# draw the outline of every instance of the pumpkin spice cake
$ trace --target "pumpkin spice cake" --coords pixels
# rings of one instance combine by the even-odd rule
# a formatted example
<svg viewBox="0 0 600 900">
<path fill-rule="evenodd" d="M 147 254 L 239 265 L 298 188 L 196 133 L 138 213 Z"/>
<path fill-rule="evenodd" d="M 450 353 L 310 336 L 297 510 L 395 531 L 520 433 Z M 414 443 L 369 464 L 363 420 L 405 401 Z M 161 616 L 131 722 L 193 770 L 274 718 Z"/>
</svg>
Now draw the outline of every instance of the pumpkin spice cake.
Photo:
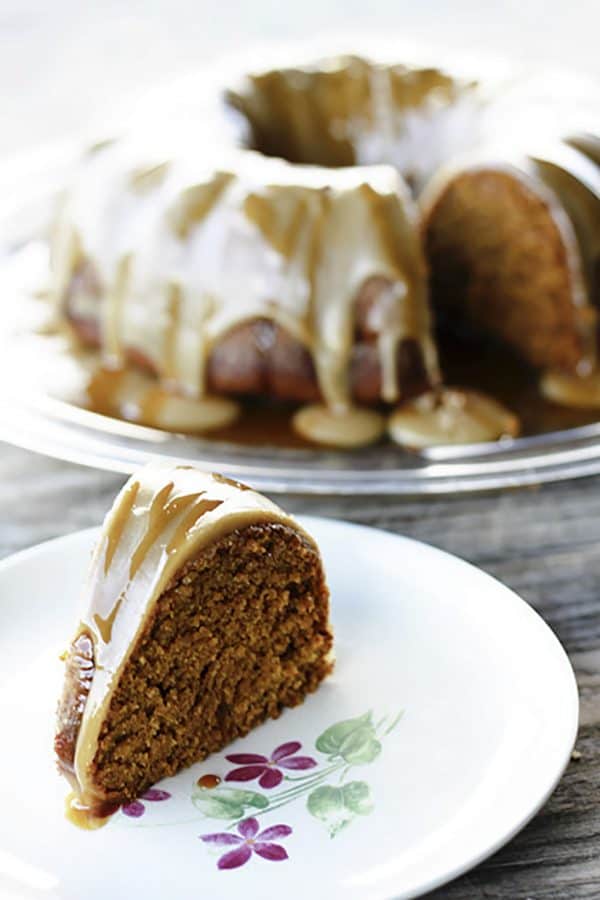
<svg viewBox="0 0 600 900">
<path fill-rule="evenodd" d="M 475 347 L 497 342 L 524 364 L 554 375 L 554 391 L 569 406 L 574 389 L 560 389 L 565 378 L 573 380 L 582 405 L 594 405 L 597 392 L 598 223 L 600 215 L 600 169 L 587 143 L 568 146 L 558 132 L 543 140 L 523 128 L 525 101 L 505 83 L 376 54 L 372 58 L 351 53 L 260 71 L 227 71 L 214 83 L 203 73 L 169 92 L 165 110 L 158 104 L 116 140 L 101 143 L 87 154 L 64 197 L 54 230 L 51 291 L 58 321 L 79 348 L 94 348 L 111 377 L 98 380 L 90 405 L 151 426 L 200 433 L 234 426 L 250 397 L 284 408 L 295 432 L 308 443 L 345 448 L 373 445 L 387 432 L 396 443 L 410 447 L 492 440 L 518 434 L 520 421 L 492 397 L 487 403 L 477 377 L 469 387 L 448 385 L 439 358 L 458 333 L 472 332 Z"/>
<path fill-rule="evenodd" d="M 289 516 L 264 497 L 241 484 L 191 468 L 152 465 L 135 474 L 124 487 L 107 516 L 93 556 L 86 591 L 87 607 L 68 651 L 63 694 L 59 704 L 55 747 L 59 768 L 74 789 L 68 800 L 68 817 L 84 827 L 98 827 L 123 803 L 134 800 L 154 783 L 219 750 L 270 717 L 275 718 L 313 692 L 332 667 L 332 636 L 329 624 L 328 590 L 319 552 L 312 538 Z"/>
</svg>

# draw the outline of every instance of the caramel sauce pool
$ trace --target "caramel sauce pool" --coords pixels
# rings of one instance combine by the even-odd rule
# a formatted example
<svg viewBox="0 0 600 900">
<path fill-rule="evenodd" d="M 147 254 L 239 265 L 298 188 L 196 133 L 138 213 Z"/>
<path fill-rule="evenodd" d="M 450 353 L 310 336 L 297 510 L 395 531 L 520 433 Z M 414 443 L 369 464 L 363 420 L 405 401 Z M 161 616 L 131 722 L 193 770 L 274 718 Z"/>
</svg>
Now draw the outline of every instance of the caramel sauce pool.
<svg viewBox="0 0 600 900">
<path fill-rule="evenodd" d="M 293 449 L 314 449 L 313 445 L 295 432 L 291 425 L 291 419 L 296 407 L 289 404 L 253 399 L 241 400 L 241 415 L 233 425 L 202 432 L 187 430 L 177 432 L 245 446 L 271 446 Z M 81 405 L 90 411 L 114 418 L 124 418 L 119 412 L 119 406 L 116 399 L 123 385 L 123 370 L 108 370 L 99 365 L 88 380 L 85 390 L 85 400 Z M 158 390 L 154 390 L 132 417 L 126 420 L 151 427 L 160 427 L 152 420 L 159 414 L 164 402 L 164 397 Z"/>
<path fill-rule="evenodd" d="M 65 817 L 74 825 L 85 830 L 96 830 L 104 826 L 115 812 L 119 809 L 120 805 L 119 803 L 106 802 L 93 808 L 82 803 L 75 792 L 72 792 L 67 795 L 65 802 Z"/>
<path fill-rule="evenodd" d="M 573 428 L 597 422 L 600 417 L 600 410 L 568 408 L 544 399 L 538 388 L 538 373 L 526 365 L 505 348 L 487 342 L 460 337 L 444 332 L 439 343 L 442 371 L 447 385 L 474 389 L 489 394 L 518 416 L 523 436 Z M 285 449 L 315 449 L 313 444 L 305 440 L 292 429 L 291 420 L 297 406 L 265 400 L 248 399 L 241 401 L 242 410 L 239 419 L 229 426 L 202 432 L 189 430 L 182 433 L 249 447 L 267 446 Z M 89 380 L 84 408 L 115 418 L 122 418 L 112 399 L 122 383 L 122 371 L 110 371 L 98 367 Z M 157 409 L 164 401 L 158 390 L 151 390 L 150 401 L 145 403 L 139 417 L 132 416 L 129 420 L 152 427 L 153 403 L 157 403 Z"/>
<path fill-rule="evenodd" d="M 444 331 L 443 336 L 438 337 L 442 369 L 447 384 L 473 388 L 489 394 L 517 415 L 521 424 L 521 435 L 526 436 L 578 427 L 594 423 L 600 419 L 600 410 L 569 408 L 552 402 L 541 395 L 538 385 L 539 373 L 525 364 L 508 350 L 492 343 L 450 335 Z"/>
</svg>

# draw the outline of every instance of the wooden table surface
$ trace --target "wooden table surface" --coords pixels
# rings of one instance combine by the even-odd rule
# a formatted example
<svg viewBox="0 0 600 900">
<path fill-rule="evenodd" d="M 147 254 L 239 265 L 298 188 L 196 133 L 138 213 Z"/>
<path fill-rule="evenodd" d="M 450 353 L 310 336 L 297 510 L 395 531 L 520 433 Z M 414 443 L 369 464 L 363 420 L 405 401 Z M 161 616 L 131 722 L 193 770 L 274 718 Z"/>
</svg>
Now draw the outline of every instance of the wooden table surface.
<svg viewBox="0 0 600 900">
<path fill-rule="evenodd" d="M 539 815 L 510 844 L 478 868 L 430 896 L 452 900 L 523 900 L 600 898 L 600 688 L 600 477 L 510 493 L 417 501 L 383 498 L 344 499 L 284 497 L 281 502 L 292 512 L 306 512 L 339 517 L 414 537 L 465 558 L 506 583 L 535 607 L 559 636 L 575 668 L 581 696 L 581 722 L 576 752 L 559 787 Z M 119 476 L 48 459 L 0 444 L 0 556 L 75 530 L 98 524 L 124 479 Z"/>
</svg>

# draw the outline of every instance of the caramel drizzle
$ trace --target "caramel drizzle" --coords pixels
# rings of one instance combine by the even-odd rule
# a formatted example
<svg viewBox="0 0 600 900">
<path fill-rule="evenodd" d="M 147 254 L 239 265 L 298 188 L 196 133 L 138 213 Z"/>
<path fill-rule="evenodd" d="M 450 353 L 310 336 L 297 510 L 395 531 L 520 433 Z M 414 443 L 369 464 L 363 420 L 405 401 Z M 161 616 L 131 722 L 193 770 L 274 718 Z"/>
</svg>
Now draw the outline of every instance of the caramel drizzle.
<svg viewBox="0 0 600 900">
<path fill-rule="evenodd" d="M 253 489 L 243 483 L 225 476 L 219 473 L 212 473 L 212 477 L 214 481 L 228 485 L 242 491 L 250 491 Z M 194 467 L 188 466 L 177 466 L 176 469 L 191 469 Z"/>
<path fill-rule="evenodd" d="M 65 816 L 74 825 L 85 830 L 96 830 L 107 824 L 111 817 L 119 808 L 121 804 L 109 801 L 102 801 L 94 805 L 88 805 L 81 797 L 77 791 L 72 791 L 67 796 L 65 802 Z"/>
<path fill-rule="evenodd" d="M 189 235 L 192 229 L 206 218 L 217 202 L 226 188 L 234 178 L 233 174 L 226 172 L 217 172 L 209 182 L 192 186 L 185 190 L 176 209 L 172 212 L 171 223 L 174 232 L 180 240 L 185 240 Z"/>
<path fill-rule="evenodd" d="M 81 242 L 77 232 L 72 225 L 59 223 L 51 242 L 51 263 L 55 273 L 53 293 L 56 310 L 60 311 L 65 303 L 67 291 L 71 280 L 79 264 L 84 258 Z"/>
<path fill-rule="evenodd" d="M 308 322 L 313 322 L 315 317 L 316 291 L 317 278 L 323 243 L 323 235 L 326 219 L 331 207 L 331 197 L 324 192 L 319 195 L 319 207 L 310 231 L 307 252 L 307 263 L 306 268 L 309 284 Z"/>
<path fill-rule="evenodd" d="M 167 500 L 174 487 L 172 480 L 155 495 L 148 512 L 148 521 L 145 533 L 138 544 L 131 558 L 129 577 L 133 579 L 143 563 L 150 548 L 156 541 L 170 520 L 176 515 L 195 502 L 202 492 L 179 496 L 170 501 Z"/>
<path fill-rule="evenodd" d="M 174 485 L 170 482 L 156 494 L 149 509 L 147 527 L 131 558 L 129 576 L 132 580 L 139 570 L 150 548 L 156 541 L 170 520 L 177 515 L 191 507 L 177 527 L 166 548 L 167 555 L 175 552 L 184 540 L 189 530 L 204 514 L 213 510 L 222 504 L 223 500 L 202 500 L 198 502 L 205 491 L 179 496 L 167 502 Z"/>
<path fill-rule="evenodd" d="M 101 414 L 110 416 L 119 415 L 118 404 L 114 403 L 117 398 L 124 379 L 126 369 L 109 369 L 100 367 L 94 372 L 86 386 L 86 392 L 90 408 Z"/>
<path fill-rule="evenodd" d="M 279 298 L 274 297 L 269 301 L 261 315 L 281 325 L 292 333 L 313 353 L 316 337 L 313 322 L 317 273 L 322 247 L 321 238 L 325 219 L 331 200 L 325 192 L 311 189 L 297 193 L 289 198 L 289 204 L 277 202 L 278 189 L 270 186 L 263 194 L 249 193 L 242 204 L 245 217 L 256 226 L 262 237 L 284 260 L 289 293 L 300 283 L 305 283 L 307 294 L 304 314 L 299 309 L 290 317 L 286 303 L 279 304 Z"/>
<path fill-rule="evenodd" d="M 186 538 L 188 533 L 198 520 L 205 514 L 219 507 L 224 502 L 221 500 L 209 500 L 205 499 L 194 505 L 181 522 L 176 529 L 166 548 L 167 555 L 170 555 L 177 551 Z M 200 496 L 201 495 L 196 495 L 196 499 Z"/>
<path fill-rule="evenodd" d="M 286 217 L 285 211 L 279 211 L 268 196 L 262 196 L 256 193 L 250 193 L 245 199 L 243 209 L 248 219 L 256 224 L 266 241 L 286 259 L 290 260 L 295 251 L 301 231 L 307 215 L 307 203 L 305 197 L 295 198 L 293 208 Z"/>
<path fill-rule="evenodd" d="M 140 404 L 136 419 L 141 423 L 152 426 L 160 425 L 159 416 L 162 408 L 164 407 L 169 395 L 165 390 L 158 385 L 155 385 L 150 387 L 145 391 Z"/>
<path fill-rule="evenodd" d="M 101 617 L 98 613 L 94 614 L 93 619 L 96 626 L 104 643 L 107 644 L 111 641 L 113 626 L 120 607 L 123 601 L 124 595 L 121 594 L 108 616 L 105 618 Z"/>
<path fill-rule="evenodd" d="M 123 496 L 120 505 L 113 518 L 111 524 L 107 537 L 107 544 L 104 563 L 104 574 L 107 574 L 111 565 L 113 558 L 128 520 L 131 511 L 135 503 L 140 486 L 139 481 L 134 481 L 129 484 Z"/>
<path fill-rule="evenodd" d="M 132 255 L 128 254 L 119 259 L 113 284 L 104 300 L 105 312 L 103 327 L 103 343 L 112 361 L 120 361 L 122 354 L 120 335 L 120 326 L 122 307 L 125 300 L 132 260 Z"/>
<path fill-rule="evenodd" d="M 143 168 L 135 170 L 132 174 L 131 179 L 131 186 L 135 193 L 143 193 L 160 186 L 164 181 L 169 171 L 170 166 L 170 162 L 163 162 L 149 168 Z"/>
<path fill-rule="evenodd" d="M 167 327 L 165 335 L 164 352 L 164 363 L 163 378 L 166 380 L 175 380 L 177 375 L 176 358 L 177 336 L 179 329 L 181 304 L 182 300 L 182 292 L 180 284 L 174 282 L 169 285 L 169 294 L 167 316 L 168 316 Z"/>
</svg>

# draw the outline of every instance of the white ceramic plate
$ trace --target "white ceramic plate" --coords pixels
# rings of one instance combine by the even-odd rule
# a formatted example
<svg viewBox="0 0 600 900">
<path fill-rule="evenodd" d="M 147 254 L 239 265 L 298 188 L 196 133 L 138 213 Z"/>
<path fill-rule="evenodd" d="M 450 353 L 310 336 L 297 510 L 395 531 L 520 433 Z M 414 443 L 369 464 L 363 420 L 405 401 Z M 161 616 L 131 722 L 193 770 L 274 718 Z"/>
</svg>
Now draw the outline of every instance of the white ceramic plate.
<svg viewBox="0 0 600 900">
<path fill-rule="evenodd" d="M 569 758 L 577 730 L 578 696 L 572 669 L 557 639 L 532 609 L 508 589 L 468 564 L 424 545 L 377 530 L 316 518 L 305 521 L 321 544 L 330 580 L 338 662 L 335 673 L 304 705 L 263 726 L 226 750 L 160 784 L 160 792 L 118 813 L 106 827 L 96 832 L 80 832 L 63 817 L 64 782 L 55 771 L 51 748 L 54 712 L 62 675 L 58 656 L 76 625 L 78 598 L 95 532 L 78 533 L 19 554 L 0 565 L 0 716 L 2 740 L 0 775 L 0 894 L 3 898 L 81 900 L 143 896 L 145 900 L 220 898 L 399 898 L 414 897 L 462 873 L 502 845 L 535 814 L 555 786 Z M 273 788 L 260 783 L 261 759 L 254 760 L 254 779 L 225 782 L 225 776 L 244 765 L 226 756 L 242 753 L 274 760 L 284 779 Z M 204 775 L 220 776 L 222 783 L 213 789 L 196 786 Z"/>
</svg>

